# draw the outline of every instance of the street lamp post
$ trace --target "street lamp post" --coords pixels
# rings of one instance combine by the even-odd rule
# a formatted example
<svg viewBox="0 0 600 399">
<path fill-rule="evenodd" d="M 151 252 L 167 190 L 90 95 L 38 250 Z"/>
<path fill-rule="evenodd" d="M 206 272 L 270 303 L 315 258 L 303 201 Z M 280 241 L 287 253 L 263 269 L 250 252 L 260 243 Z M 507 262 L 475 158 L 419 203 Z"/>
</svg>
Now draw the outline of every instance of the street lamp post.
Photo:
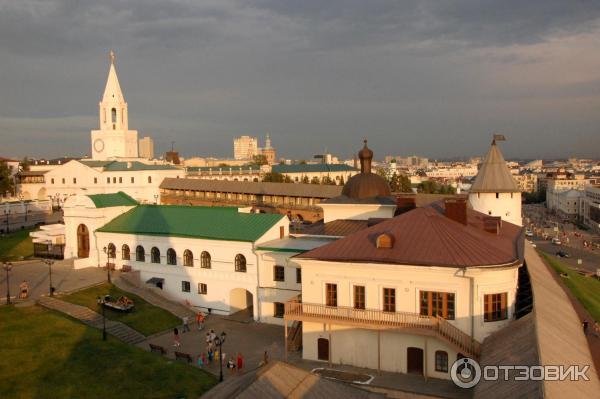
<svg viewBox="0 0 600 399">
<path fill-rule="evenodd" d="M 155 201 L 155 205 L 159 204 L 158 203 L 158 201 L 159 195 L 155 194 L 154 197 Z"/>
<path fill-rule="evenodd" d="M 106 325 L 105 308 L 104 304 L 106 299 L 106 296 L 102 297 L 97 297 L 97 303 L 101 306 L 102 310 L 103 324 L 102 338 L 105 342 L 106 340 L 107 335 L 106 332 Z"/>
<path fill-rule="evenodd" d="M 219 381 L 222 382 L 223 380 L 223 372 L 222 363 L 223 359 L 222 346 L 224 343 L 226 339 L 226 334 L 227 333 L 223 332 L 220 334 L 220 338 L 218 335 L 215 339 L 215 343 L 217 347 L 218 345 L 219 351 L 219 360 L 220 372 Z"/>
<path fill-rule="evenodd" d="M 8 234 L 10 232 L 9 229 L 9 218 L 10 210 L 4 210 L 4 212 L 6 219 L 5 218 L 6 224 L 6 233 Z"/>
<path fill-rule="evenodd" d="M 111 251 L 105 246 L 103 249 L 104 252 L 107 256 L 107 265 L 106 263 L 107 271 L 107 280 L 109 284 L 111 283 L 110 266 L 110 253 Z"/>
<path fill-rule="evenodd" d="M 7 304 L 11 304 L 10 298 L 9 281 L 9 272 L 11 271 L 12 267 L 12 263 L 8 262 L 4 262 L 4 264 L 3 266 L 6 272 L 6 300 Z"/>
<path fill-rule="evenodd" d="M 52 266 L 55 261 L 51 258 L 51 254 L 53 247 L 52 243 L 48 240 L 47 249 L 47 254 L 48 256 L 43 262 L 48 265 L 49 275 L 49 295 L 53 298 L 54 288 L 52 284 Z"/>
</svg>

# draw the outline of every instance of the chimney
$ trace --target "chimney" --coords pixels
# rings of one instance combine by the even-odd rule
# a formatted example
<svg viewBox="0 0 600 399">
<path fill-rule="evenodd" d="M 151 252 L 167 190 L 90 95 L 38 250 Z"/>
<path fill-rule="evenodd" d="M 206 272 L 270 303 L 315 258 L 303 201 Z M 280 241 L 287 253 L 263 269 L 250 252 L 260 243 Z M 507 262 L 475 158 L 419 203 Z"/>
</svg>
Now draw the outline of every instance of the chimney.
<svg viewBox="0 0 600 399">
<path fill-rule="evenodd" d="M 403 195 L 398 195 L 396 198 L 396 207 L 395 216 L 409 211 L 416 208 L 416 199 L 414 195 L 409 196 Z"/>
<path fill-rule="evenodd" d="M 453 198 L 445 200 L 445 216 L 452 220 L 467 226 L 467 204 L 465 199 L 461 198 Z"/>
<path fill-rule="evenodd" d="M 488 216 L 483 219 L 484 225 L 484 230 L 487 232 L 495 234 L 499 234 L 501 225 L 501 217 Z"/>
</svg>

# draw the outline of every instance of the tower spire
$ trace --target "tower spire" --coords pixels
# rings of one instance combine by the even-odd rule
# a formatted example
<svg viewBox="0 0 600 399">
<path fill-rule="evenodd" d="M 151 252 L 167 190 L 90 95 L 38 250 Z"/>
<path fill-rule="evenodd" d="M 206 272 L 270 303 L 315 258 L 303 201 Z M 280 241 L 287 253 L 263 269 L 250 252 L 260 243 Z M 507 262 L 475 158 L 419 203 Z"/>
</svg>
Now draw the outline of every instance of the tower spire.
<svg viewBox="0 0 600 399">
<path fill-rule="evenodd" d="M 110 64 L 108 76 L 103 96 L 99 105 L 100 117 L 100 130 L 128 130 L 128 118 L 127 105 L 122 92 L 117 75 L 115 64 L 116 55 L 114 51 L 110 49 L 109 56 Z"/>
</svg>

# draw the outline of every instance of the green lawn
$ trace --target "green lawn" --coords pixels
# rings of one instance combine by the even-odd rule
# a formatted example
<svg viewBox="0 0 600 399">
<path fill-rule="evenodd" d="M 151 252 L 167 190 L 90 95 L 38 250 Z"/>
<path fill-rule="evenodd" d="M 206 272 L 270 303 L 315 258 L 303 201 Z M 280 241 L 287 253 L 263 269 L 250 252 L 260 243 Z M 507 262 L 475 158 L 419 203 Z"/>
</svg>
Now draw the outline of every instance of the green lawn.
<svg viewBox="0 0 600 399">
<path fill-rule="evenodd" d="M 166 359 L 160 356 L 123 343 L 111 337 L 104 342 L 99 331 L 54 312 L 38 307 L 16 308 L 12 306 L 1 306 L 0 311 L 0 341 L 2 345 L 0 360 L 0 398 L 100 398 L 124 399 L 137 398 L 197 398 L 216 383 L 216 379 L 202 370 Z"/>
<path fill-rule="evenodd" d="M 554 257 L 548 254 L 542 252 L 541 254 L 550 266 L 558 273 L 566 273 L 570 278 L 562 278 L 565 284 L 594 319 L 595 321 L 600 322 L 600 281 L 592 277 L 585 277 L 574 271 Z"/>
<path fill-rule="evenodd" d="M 33 256 L 33 247 L 32 240 L 29 236 L 29 233 L 34 230 L 21 230 L 17 232 L 9 234 L 0 238 L 0 261 L 11 261 L 20 260 L 24 258 Z"/>
<path fill-rule="evenodd" d="M 127 313 L 106 308 L 106 317 L 113 320 L 122 322 L 143 334 L 147 336 L 170 329 L 182 324 L 182 320 L 165 310 L 150 304 L 139 297 L 133 294 L 124 291 L 115 286 L 104 282 L 104 284 L 76 292 L 59 298 L 65 301 L 80 305 L 85 306 L 100 313 L 101 309 L 97 303 L 97 297 L 102 296 L 107 294 L 116 299 L 120 296 L 125 295 L 134 301 L 135 305 L 134 309 Z"/>
</svg>

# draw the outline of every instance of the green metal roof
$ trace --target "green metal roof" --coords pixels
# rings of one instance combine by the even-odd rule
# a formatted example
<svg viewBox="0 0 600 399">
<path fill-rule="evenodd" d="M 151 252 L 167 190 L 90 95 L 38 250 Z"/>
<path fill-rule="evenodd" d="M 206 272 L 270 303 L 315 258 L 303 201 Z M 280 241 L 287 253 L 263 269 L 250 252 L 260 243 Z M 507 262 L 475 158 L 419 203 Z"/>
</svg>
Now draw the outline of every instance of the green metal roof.
<svg viewBox="0 0 600 399">
<path fill-rule="evenodd" d="M 284 174 L 287 173 L 302 173 L 329 172 L 352 171 L 357 171 L 357 169 L 348 165 L 344 164 L 299 164 L 295 165 L 274 165 L 271 172 Z"/>
<path fill-rule="evenodd" d="M 135 161 L 126 162 L 124 161 L 79 161 L 87 166 L 94 168 L 95 167 L 102 167 L 104 171 L 131 171 L 154 170 L 176 170 L 180 169 L 172 165 L 163 165 L 145 164 L 141 162 Z"/>
<path fill-rule="evenodd" d="M 240 166 L 215 166 L 207 167 L 209 166 L 197 167 L 187 167 L 186 170 L 190 172 L 209 172 L 207 171 L 217 172 L 221 171 L 224 172 L 228 172 L 231 170 L 232 172 L 241 171 L 249 171 L 251 170 L 259 173 L 261 169 L 260 166 L 254 165 L 242 165 Z"/>
<path fill-rule="evenodd" d="M 101 194 L 87 195 L 94 203 L 97 208 L 101 208 L 123 206 L 134 206 L 138 205 L 138 202 L 128 195 L 121 191 L 116 193 L 106 194 Z"/>
<path fill-rule="evenodd" d="M 264 235 L 273 226 L 287 216 L 278 214 L 265 214 L 239 213 L 237 208 L 166 205 L 140 205 L 119 216 L 98 230 L 100 232 L 107 232 L 129 234 L 166 236 L 189 237 L 219 240 L 254 242 Z"/>
</svg>

